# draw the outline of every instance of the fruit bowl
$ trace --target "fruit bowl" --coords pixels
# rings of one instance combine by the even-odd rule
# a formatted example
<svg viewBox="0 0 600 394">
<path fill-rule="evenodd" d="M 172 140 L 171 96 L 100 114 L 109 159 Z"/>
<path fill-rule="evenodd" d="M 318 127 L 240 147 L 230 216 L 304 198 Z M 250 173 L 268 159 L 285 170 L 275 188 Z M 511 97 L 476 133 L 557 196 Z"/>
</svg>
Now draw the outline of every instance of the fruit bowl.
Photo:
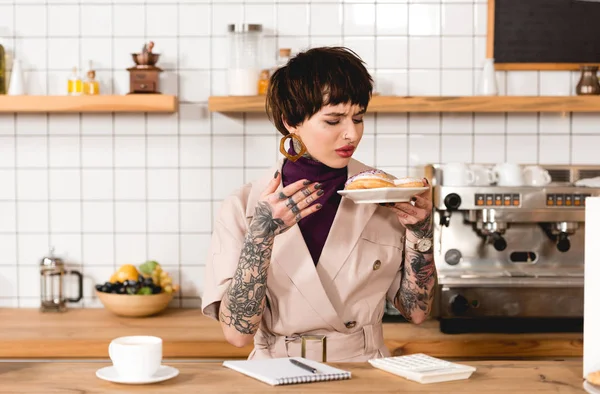
<svg viewBox="0 0 600 394">
<path fill-rule="evenodd" d="M 95 285 L 97 296 L 106 309 L 119 316 L 136 317 L 141 317 L 155 315 L 167 308 L 174 295 L 180 287 L 173 283 L 172 277 L 155 261 L 148 261 L 137 267 L 130 264 L 122 265 L 111 277 L 108 282 Z"/>
<path fill-rule="evenodd" d="M 170 301 L 172 300 L 174 293 L 162 293 L 147 295 L 142 295 L 120 294 L 108 293 L 96 290 L 96 294 L 106 309 L 119 316 L 128 317 L 144 317 L 158 314 L 167 308 Z"/>
</svg>

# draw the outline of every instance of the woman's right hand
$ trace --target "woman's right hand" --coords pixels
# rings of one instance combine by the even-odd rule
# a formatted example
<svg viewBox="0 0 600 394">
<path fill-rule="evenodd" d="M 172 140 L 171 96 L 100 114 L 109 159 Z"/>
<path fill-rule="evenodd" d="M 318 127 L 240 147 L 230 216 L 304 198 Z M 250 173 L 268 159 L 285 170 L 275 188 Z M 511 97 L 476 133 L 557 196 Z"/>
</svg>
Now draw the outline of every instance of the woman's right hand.
<svg viewBox="0 0 600 394">
<path fill-rule="evenodd" d="M 283 188 L 280 192 L 276 192 L 281 180 L 281 173 L 277 171 L 265 190 L 261 195 L 260 199 L 257 205 L 255 213 L 251 223 L 250 228 L 254 234 L 264 238 L 270 235 L 275 236 L 284 232 L 302 219 L 322 208 L 322 204 L 311 204 L 319 198 L 323 194 L 322 185 L 318 183 L 314 183 L 308 180 L 300 180 Z"/>
</svg>

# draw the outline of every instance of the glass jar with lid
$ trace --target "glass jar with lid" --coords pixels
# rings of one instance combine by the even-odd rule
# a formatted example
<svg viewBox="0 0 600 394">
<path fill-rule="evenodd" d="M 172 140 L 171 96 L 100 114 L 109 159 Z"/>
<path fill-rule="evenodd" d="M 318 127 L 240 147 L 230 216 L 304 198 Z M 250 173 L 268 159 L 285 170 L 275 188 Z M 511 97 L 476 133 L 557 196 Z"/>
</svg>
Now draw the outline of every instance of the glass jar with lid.
<svg viewBox="0 0 600 394">
<path fill-rule="evenodd" d="M 229 57 L 227 74 L 228 90 L 229 95 L 238 96 L 250 96 L 258 94 L 258 83 L 262 67 L 262 25 L 258 24 L 229 24 L 228 29 Z"/>
</svg>

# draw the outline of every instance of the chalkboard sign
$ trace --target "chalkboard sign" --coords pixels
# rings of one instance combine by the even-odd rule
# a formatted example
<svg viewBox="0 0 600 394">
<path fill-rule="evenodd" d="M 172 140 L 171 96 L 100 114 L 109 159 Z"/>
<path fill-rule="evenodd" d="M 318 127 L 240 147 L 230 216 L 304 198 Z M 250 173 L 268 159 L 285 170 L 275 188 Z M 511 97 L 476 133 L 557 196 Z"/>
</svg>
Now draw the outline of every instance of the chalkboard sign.
<svg viewBox="0 0 600 394">
<path fill-rule="evenodd" d="M 583 64 L 600 64 L 600 1 L 564 0 L 488 0 L 488 27 L 487 56 L 495 59 L 496 69 L 552 69 L 577 70 Z"/>
</svg>

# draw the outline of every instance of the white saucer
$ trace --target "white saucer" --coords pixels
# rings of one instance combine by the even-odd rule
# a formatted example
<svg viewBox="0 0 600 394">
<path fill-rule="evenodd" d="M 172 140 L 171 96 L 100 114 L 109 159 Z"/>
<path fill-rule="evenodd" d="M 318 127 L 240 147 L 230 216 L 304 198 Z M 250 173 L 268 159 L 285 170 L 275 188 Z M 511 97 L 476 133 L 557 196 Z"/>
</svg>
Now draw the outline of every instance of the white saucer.
<svg viewBox="0 0 600 394">
<path fill-rule="evenodd" d="M 345 190 L 338 191 L 339 194 L 345 197 L 352 199 L 355 203 L 360 204 L 400 202 L 409 202 L 412 196 L 422 193 L 428 189 L 428 187 L 402 188 L 398 187 L 389 187 L 387 188 L 361 189 Z"/>
<path fill-rule="evenodd" d="M 600 394 L 600 388 L 597 386 L 593 385 L 590 383 L 586 381 L 584 381 L 583 386 L 584 390 L 588 393 L 593 394 Z"/>
<path fill-rule="evenodd" d="M 179 370 L 173 367 L 161 365 L 155 375 L 149 378 L 141 379 L 131 379 L 119 376 L 114 366 L 110 366 L 102 368 L 96 371 L 96 376 L 101 379 L 116 383 L 129 384 L 148 384 L 160 382 L 176 377 L 179 373 Z"/>
</svg>

